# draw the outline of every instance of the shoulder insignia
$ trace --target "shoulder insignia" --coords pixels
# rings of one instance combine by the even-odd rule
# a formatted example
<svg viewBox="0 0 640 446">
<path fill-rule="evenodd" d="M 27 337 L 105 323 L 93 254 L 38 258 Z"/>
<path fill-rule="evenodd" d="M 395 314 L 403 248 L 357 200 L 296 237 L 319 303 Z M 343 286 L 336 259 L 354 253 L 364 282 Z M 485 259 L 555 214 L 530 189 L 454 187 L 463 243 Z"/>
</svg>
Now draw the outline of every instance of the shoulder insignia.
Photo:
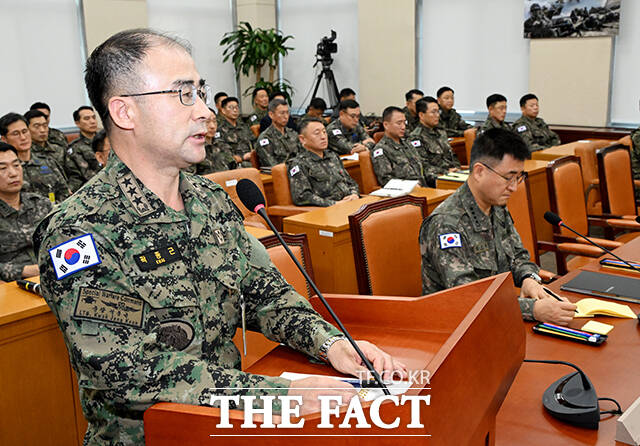
<svg viewBox="0 0 640 446">
<path fill-rule="evenodd" d="M 462 247 L 461 241 L 461 237 L 459 233 L 449 233 L 445 234 L 439 235 L 440 249 L 446 249 L 456 247 Z"/>
<path fill-rule="evenodd" d="M 373 155 L 374 158 L 379 156 L 383 154 L 383 149 L 381 148 L 377 148 L 379 149 L 374 150 Z"/>
<path fill-rule="evenodd" d="M 73 148 L 71 147 L 70 146 L 67 150 L 67 154 L 70 155 L 74 154 L 73 153 Z"/>
<path fill-rule="evenodd" d="M 266 138 L 264 138 L 259 141 L 260 146 L 264 146 L 268 144 L 269 144 L 269 140 Z"/>
<path fill-rule="evenodd" d="M 420 147 L 421 145 L 421 144 L 420 140 L 413 140 L 415 141 L 411 141 L 411 144 L 415 147 Z"/>
<path fill-rule="evenodd" d="M 97 251 L 92 234 L 85 234 L 85 235 L 73 238 L 48 250 L 58 280 L 79 271 L 101 263 L 101 259 Z"/>
<path fill-rule="evenodd" d="M 214 138 L 216 138 L 216 139 L 220 137 L 220 132 L 218 131 L 214 134 Z"/>
<path fill-rule="evenodd" d="M 527 130 L 527 127 L 524 125 L 520 126 L 517 129 L 518 132 L 523 132 Z"/>
<path fill-rule="evenodd" d="M 256 116 L 255 114 L 251 116 L 250 119 L 251 122 L 255 121 L 257 118 L 257 114 Z"/>
<path fill-rule="evenodd" d="M 127 198 L 133 205 L 140 216 L 145 216 L 153 212 L 154 210 L 144 195 L 132 172 L 127 174 L 121 177 L 117 180 L 121 189 Z"/>
<path fill-rule="evenodd" d="M 334 129 L 333 128 L 332 133 L 334 136 L 341 135 L 342 133 L 340 129 Z"/>
<path fill-rule="evenodd" d="M 140 298 L 97 288 L 82 287 L 80 290 L 74 313 L 74 318 L 90 320 L 100 322 L 105 322 L 128 326 L 136 328 L 142 328 L 143 324 L 143 319 L 144 301 Z"/>
<path fill-rule="evenodd" d="M 297 165 L 290 169 L 290 176 L 292 177 L 297 174 L 300 170 L 299 166 Z"/>
</svg>

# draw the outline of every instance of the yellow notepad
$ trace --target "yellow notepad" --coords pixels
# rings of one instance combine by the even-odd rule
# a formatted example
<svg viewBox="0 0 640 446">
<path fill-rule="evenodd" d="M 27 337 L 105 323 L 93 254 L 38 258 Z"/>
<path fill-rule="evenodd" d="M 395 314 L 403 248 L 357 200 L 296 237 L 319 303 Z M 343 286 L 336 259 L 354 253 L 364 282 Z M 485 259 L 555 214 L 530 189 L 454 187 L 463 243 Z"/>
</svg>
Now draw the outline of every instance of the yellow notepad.
<svg viewBox="0 0 640 446">
<path fill-rule="evenodd" d="M 636 314 L 631 309 L 628 305 L 620 304 L 615 303 L 593 298 L 586 298 L 576 302 L 577 308 L 576 313 L 574 317 L 591 317 L 595 315 L 600 315 L 624 318 L 636 318 Z"/>
<path fill-rule="evenodd" d="M 606 335 L 615 327 L 612 325 L 606 324 L 595 321 L 589 321 L 580 329 L 586 331 L 593 333 L 596 333 Z"/>
</svg>

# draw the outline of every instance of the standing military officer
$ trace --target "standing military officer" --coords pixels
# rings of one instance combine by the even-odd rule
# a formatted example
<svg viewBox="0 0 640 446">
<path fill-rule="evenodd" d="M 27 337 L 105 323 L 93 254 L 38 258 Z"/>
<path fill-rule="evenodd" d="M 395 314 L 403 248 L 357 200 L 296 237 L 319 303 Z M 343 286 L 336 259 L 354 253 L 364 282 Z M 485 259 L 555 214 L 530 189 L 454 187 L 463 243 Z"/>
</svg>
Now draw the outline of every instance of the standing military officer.
<svg viewBox="0 0 640 446">
<path fill-rule="evenodd" d="M 439 120 L 439 107 L 436 99 L 430 96 L 427 96 L 417 102 L 416 106 L 420 119 L 420 123 L 416 129 L 410 134 L 409 139 L 420 155 L 424 178 L 428 186 L 435 187 L 436 178 L 441 175 L 460 168 L 460 163 L 458 159 L 451 149 L 445 131 L 437 127 Z"/>
<path fill-rule="evenodd" d="M 424 93 L 418 89 L 413 89 L 408 91 L 405 95 L 406 105 L 403 109 L 406 121 L 406 133 L 409 133 L 415 129 L 419 123 L 419 117 L 416 110 L 416 102 L 420 99 L 424 97 Z"/>
<path fill-rule="evenodd" d="M 417 151 L 405 138 L 405 114 L 401 108 L 391 106 L 384 109 L 382 117 L 385 134 L 372 150 L 371 160 L 379 184 L 383 186 L 391 179 L 419 180 L 421 185 L 426 186 L 426 181 L 423 175 L 421 160 Z"/>
<path fill-rule="evenodd" d="M 322 121 L 316 118 L 310 118 L 301 122 L 299 140 L 305 150 L 301 150 L 298 155 L 286 162 L 289 178 L 292 200 L 297 206 L 329 206 L 341 201 L 349 201 L 359 198 L 359 189 L 357 183 L 350 176 L 339 158 L 334 152 L 327 150 L 328 144 L 327 132 Z"/>
<path fill-rule="evenodd" d="M 315 377 L 296 381 L 241 372 L 239 353 L 231 339 L 244 320 L 248 327 L 317 358 L 325 358 L 341 372 L 354 373 L 360 369 L 352 350 L 339 331 L 324 320 L 283 280 L 259 242 L 244 231 L 241 215 L 221 187 L 203 178 L 180 170 L 203 159 L 210 89 L 200 77 L 186 44 L 154 31 L 140 29 L 120 32 L 96 48 L 87 62 L 85 79 L 90 98 L 101 116 L 113 148 L 107 166 L 90 182 L 40 224 L 33 239 L 38 246 L 43 295 L 58 320 L 78 378 L 83 410 L 89 423 L 84 445 L 144 445 L 143 412 L 154 403 L 162 401 L 209 405 L 215 395 L 302 395 L 302 413 L 318 409 L 317 387 L 332 388 L 342 396 L 353 395 L 354 389 L 344 382 Z M 365 353 L 387 370 L 404 368 L 372 344 L 363 343 Z"/>
<path fill-rule="evenodd" d="M 49 105 L 43 102 L 36 102 L 30 106 L 30 110 L 37 110 L 45 114 L 48 128 L 49 128 L 48 141 L 52 144 L 67 148 L 68 144 L 65 134 L 61 130 L 54 128 L 50 127 L 51 111 Z"/>
<path fill-rule="evenodd" d="M 243 167 L 251 167 L 250 158 L 250 153 L 253 149 L 255 139 L 251 130 L 239 120 L 240 113 L 238 99 L 234 97 L 227 97 L 221 101 L 221 107 L 223 118 L 217 127 L 220 134 L 219 140 L 221 145 L 232 154 L 238 163 L 242 163 Z"/>
<path fill-rule="evenodd" d="M 472 127 L 471 125 L 464 121 L 458 112 L 454 109 L 454 92 L 452 88 L 444 86 L 437 90 L 437 99 L 440 110 L 440 118 L 438 126 L 446 131 L 448 137 L 460 137 L 464 135 L 464 131 Z"/>
<path fill-rule="evenodd" d="M 470 164 L 471 172 L 468 181 L 442 203 L 434 211 L 422 224 L 419 237 L 422 260 L 423 294 L 432 293 L 511 270 L 515 286 L 522 288 L 519 301 L 524 319 L 567 325 L 572 319 L 576 306 L 566 301 L 559 302 L 545 292 L 540 283 L 539 268 L 532 262 L 514 226 L 511 216 L 505 206 L 510 196 L 525 177 L 524 161 L 530 157 L 528 149 L 520 137 L 503 129 L 490 129 L 476 139 L 472 148 Z"/>
<path fill-rule="evenodd" d="M 486 103 L 488 110 L 488 117 L 482 125 L 479 132 L 483 132 L 492 128 L 500 128 L 512 131 L 512 126 L 504 121 L 507 113 L 507 100 L 505 96 L 497 93 L 487 96 Z"/>
<path fill-rule="evenodd" d="M 340 155 L 350 154 L 363 151 L 372 148 L 375 144 L 374 140 L 368 135 L 360 123 L 360 108 L 358 103 L 354 100 L 345 100 L 339 103 L 339 113 L 338 118 L 331 122 L 327 127 L 327 131 L 329 138 L 329 148 Z"/>
<path fill-rule="evenodd" d="M 22 167 L 14 147 L 4 142 L 0 142 L 0 247 L 0 280 L 8 282 L 23 278 L 36 276 L 40 273 L 33 248 L 32 236 L 36 226 L 51 210 L 51 202 L 47 199 L 38 195 L 22 191 L 23 182 Z"/>
<path fill-rule="evenodd" d="M 513 128 L 523 139 L 531 152 L 548 148 L 560 144 L 560 139 L 558 135 L 550 129 L 543 119 L 538 117 L 539 111 L 539 102 L 537 97 L 530 93 L 523 96 L 520 100 L 520 104 L 522 115 L 518 120 L 513 123 Z"/>
<path fill-rule="evenodd" d="M 257 153 L 261 166 L 272 166 L 284 162 L 298 153 L 298 134 L 293 130 L 287 127 L 287 123 L 289 119 L 289 108 L 287 102 L 282 99 L 274 99 L 269 103 L 268 110 L 268 114 L 272 121 L 271 125 L 263 132 L 259 136 L 257 142 Z"/>
</svg>

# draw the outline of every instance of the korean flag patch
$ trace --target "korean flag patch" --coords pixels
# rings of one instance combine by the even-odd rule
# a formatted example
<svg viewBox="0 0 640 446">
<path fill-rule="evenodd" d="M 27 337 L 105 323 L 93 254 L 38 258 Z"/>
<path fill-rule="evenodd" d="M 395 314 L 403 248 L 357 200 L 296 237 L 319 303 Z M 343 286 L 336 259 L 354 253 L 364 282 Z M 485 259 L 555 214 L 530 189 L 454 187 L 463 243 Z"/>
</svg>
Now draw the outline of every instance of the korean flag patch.
<svg viewBox="0 0 640 446">
<path fill-rule="evenodd" d="M 220 137 L 220 132 L 216 132 L 214 135 L 214 139 L 215 137 L 216 139 Z"/>
<path fill-rule="evenodd" d="M 439 235 L 440 247 L 442 249 L 446 249 L 456 247 L 462 247 L 461 241 L 461 237 L 459 233 L 450 233 L 446 234 Z"/>
<path fill-rule="evenodd" d="M 48 250 L 58 280 L 79 271 L 101 263 L 101 259 L 97 251 L 92 234 L 85 234 L 85 235 L 74 238 Z"/>
<path fill-rule="evenodd" d="M 411 144 L 415 147 L 419 147 L 421 146 L 421 142 L 418 140 L 413 140 L 415 141 L 411 141 Z"/>
<path fill-rule="evenodd" d="M 268 144 L 269 144 L 269 140 L 266 138 L 264 138 L 259 141 L 260 146 L 264 146 Z"/>
<path fill-rule="evenodd" d="M 250 121 L 252 122 L 256 120 L 257 119 L 257 115 L 253 115 L 250 117 Z"/>
<path fill-rule="evenodd" d="M 295 165 L 290 171 L 290 176 L 292 177 L 297 174 L 300 170 L 298 165 Z"/>
<path fill-rule="evenodd" d="M 332 133 L 334 136 L 341 135 L 342 133 L 340 129 L 334 129 L 332 132 Z"/>
<path fill-rule="evenodd" d="M 379 149 L 374 150 L 373 155 L 374 158 L 379 156 L 383 155 L 383 149 L 381 148 L 377 148 Z"/>
<path fill-rule="evenodd" d="M 523 132 L 527 130 L 527 127 L 525 125 L 523 125 L 519 127 L 517 129 L 518 132 Z"/>
</svg>

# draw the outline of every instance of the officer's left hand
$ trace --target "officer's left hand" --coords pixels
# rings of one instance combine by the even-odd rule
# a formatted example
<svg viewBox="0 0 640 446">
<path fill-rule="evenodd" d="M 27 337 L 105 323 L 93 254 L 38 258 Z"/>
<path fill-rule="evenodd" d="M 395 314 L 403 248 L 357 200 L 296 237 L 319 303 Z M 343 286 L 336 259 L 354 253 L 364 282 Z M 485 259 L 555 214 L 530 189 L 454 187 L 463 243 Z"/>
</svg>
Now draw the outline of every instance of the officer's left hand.
<svg viewBox="0 0 640 446">
<path fill-rule="evenodd" d="M 521 297 L 537 299 L 542 299 L 549 298 L 554 299 L 554 297 L 549 294 L 544 290 L 543 286 L 533 279 L 528 277 L 523 280 L 520 296 Z M 562 300 L 568 302 L 568 299 L 561 297 Z"/>
<path fill-rule="evenodd" d="M 362 362 L 360 358 L 349 342 L 346 339 L 335 342 L 330 348 L 327 353 L 327 357 L 331 365 L 337 370 L 343 373 L 359 377 L 359 379 L 368 377 L 368 371 Z M 373 344 L 366 341 L 356 341 L 357 345 L 372 364 L 375 370 L 380 374 L 383 379 L 399 379 L 407 377 L 406 366 L 402 363 Z"/>
</svg>

